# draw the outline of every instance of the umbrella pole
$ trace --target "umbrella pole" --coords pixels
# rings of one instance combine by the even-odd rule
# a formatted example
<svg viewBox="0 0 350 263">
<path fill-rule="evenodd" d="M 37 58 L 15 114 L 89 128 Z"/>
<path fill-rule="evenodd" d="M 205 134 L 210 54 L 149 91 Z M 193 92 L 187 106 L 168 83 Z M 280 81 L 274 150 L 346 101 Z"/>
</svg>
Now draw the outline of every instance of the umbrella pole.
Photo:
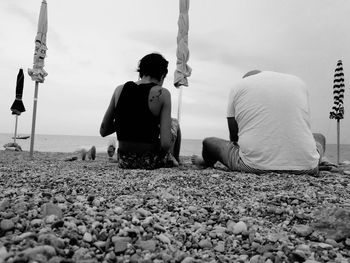
<svg viewBox="0 0 350 263">
<path fill-rule="evenodd" d="M 31 132 L 31 136 L 30 151 L 30 157 L 33 157 L 34 139 L 35 130 L 36 114 L 37 105 L 38 91 L 38 83 L 36 80 L 35 85 L 34 101 L 33 108 L 32 126 Z"/>
<path fill-rule="evenodd" d="M 337 164 L 340 164 L 340 121 L 341 120 L 337 119 Z"/>
<path fill-rule="evenodd" d="M 182 94 L 183 90 L 182 86 L 180 86 L 179 91 L 179 95 L 178 106 L 178 110 L 177 117 L 179 124 L 180 122 L 181 116 L 182 100 Z"/>
<path fill-rule="evenodd" d="M 18 117 L 18 115 L 16 115 L 15 127 L 14 138 L 14 143 L 16 143 L 17 131 Z"/>
</svg>

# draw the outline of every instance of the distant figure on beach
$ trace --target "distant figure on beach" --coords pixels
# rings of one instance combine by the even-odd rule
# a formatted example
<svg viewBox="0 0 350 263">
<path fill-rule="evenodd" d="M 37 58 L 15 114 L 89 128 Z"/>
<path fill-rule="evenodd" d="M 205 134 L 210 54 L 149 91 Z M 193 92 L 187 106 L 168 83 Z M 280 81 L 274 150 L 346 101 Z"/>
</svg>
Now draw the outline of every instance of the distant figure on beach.
<svg viewBox="0 0 350 263">
<path fill-rule="evenodd" d="M 276 72 L 254 70 L 247 73 L 232 87 L 228 101 L 227 114 L 230 141 L 212 137 L 203 140 L 202 157 L 193 155 L 191 160 L 193 164 L 203 168 L 212 166 L 218 161 L 234 171 L 248 172 L 259 174 L 269 172 L 286 172 L 296 174 L 307 174 L 318 175 L 318 166 L 325 149 L 325 137 L 321 134 L 312 135 L 310 124 L 310 117 L 307 86 L 301 79 L 295 76 Z"/>
<path fill-rule="evenodd" d="M 168 72 L 168 61 L 161 55 L 157 53 L 152 53 L 143 57 L 138 64 L 139 80 L 135 82 L 129 81 L 124 84 L 117 87 L 114 92 L 111 100 L 103 119 L 100 129 L 101 136 L 104 137 L 116 132 L 118 141 L 117 157 L 117 161 L 120 168 L 141 169 L 154 169 L 162 167 L 171 167 L 179 165 L 179 158 L 181 138 L 181 134 L 179 124 L 176 120 L 171 118 L 171 97 L 170 93 L 166 88 L 162 87 L 164 80 Z M 108 155 L 112 156 L 111 150 L 114 148 L 108 147 Z"/>
</svg>

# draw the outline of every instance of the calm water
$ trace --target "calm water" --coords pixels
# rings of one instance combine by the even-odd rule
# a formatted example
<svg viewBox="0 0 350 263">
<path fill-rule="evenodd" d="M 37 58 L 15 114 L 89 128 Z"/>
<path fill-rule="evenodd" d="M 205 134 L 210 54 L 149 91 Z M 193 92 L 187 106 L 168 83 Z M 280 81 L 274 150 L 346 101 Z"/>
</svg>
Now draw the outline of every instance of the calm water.
<svg viewBox="0 0 350 263">
<path fill-rule="evenodd" d="M 94 145 L 98 152 L 106 152 L 108 144 L 112 140 L 116 141 L 115 136 L 109 136 L 105 138 L 100 137 L 96 136 L 82 136 L 60 135 L 41 135 L 37 134 L 39 135 L 35 135 L 34 146 L 34 151 L 51 152 L 73 152 L 83 148 L 89 149 Z M 200 154 L 201 150 L 201 140 L 195 140 L 183 139 L 182 142 L 181 151 L 180 155 L 187 156 L 194 154 Z M 6 134 L 0 133 L 0 145 L 1 149 L 5 149 L 2 146 L 7 143 L 15 141 L 12 138 L 13 134 Z M 17 139 L 16 141 L 21 147 L 25 151 L 30 151 L 30 138 L 25 140 L 21 140 Z"/>
<path fill-rule="evenodd" d="M 110 141 L 115 140 L 116 142 L 115 136 L 111 136 L 104 138 L 96 136 L 82 136 L 60 135 L 35 135 L 34 151 L 51 152 L 73 152 L 83 148 L 89 150 L 93 144 L 99 152 L 105 152 Z M 201 140 L 183 139 L 182 142 L 180 155 L 185 156 L 189 156 L 193 154 L 201 154 Z M 337 148 L 336 144 L 328 144 L 326 150 L 326 155 L 330 161 L 335 162 L 337 157 Z M 350 160 L 350 145 L 340 145 L 340 161 Z M 0 133 L 0 144 L 1 150 L 4 144 L 14 141 L 12 138 L 13 134 L 6 134 Z M 29 151 L 30 147 L 30 138 L 25 140 L 17 140 L 17 143 L 21 146 L 24 151 Z"/>
</svg>

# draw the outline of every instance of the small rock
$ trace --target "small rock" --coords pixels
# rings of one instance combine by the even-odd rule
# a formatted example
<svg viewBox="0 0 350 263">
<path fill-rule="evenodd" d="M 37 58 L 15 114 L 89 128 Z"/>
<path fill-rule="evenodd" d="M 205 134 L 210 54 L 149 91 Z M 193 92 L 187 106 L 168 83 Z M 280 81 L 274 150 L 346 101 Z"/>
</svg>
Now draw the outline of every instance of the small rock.
<svg viewBox="0 0 350 263">
<path fill-rule="evenodd" d="M 221 253 L 225 252 L 225 243 L 223 241 L 219 241 L 217 245 L 215 246 L 214 250 L 218 252 L 222 252 Z"/>
<path fill-rule="evenodd" d="M 5 232 L 8 231 L 10 231 L 14 229 L 15 227 L 15 226 L 14 222 L 10 219 L 3 219 L 0 223 L 0 229 Z"/>
<path fill-rule="evenodd" d="M 37 246 L 32 248 L 28 248 L 22 252 L 25 256 L 32 257 L 38 254 L 42 254 L 48 256 L 48 257 L 52 257 L 56 255 L 56 252 L 54 247 L 47 245 L 43 245 L 41 246 Z"/>
<path fill-rule="evenodd" d="M 256 255 L 252 256 L 249 262 L 252 263 L 258 263 L 262 262 L 262 257 L 259 255 Z"/>
<path fill-rule="evenodd" d="M 197 210 L 198 209 L 194 206 L 189 206 L 188 209 L 190 212 L 196 212 Z"/>
<path fill-rule="evenodd" d="M 114 252 L 117 254 L 123 253 L 127 249 L 128 241 L 130 240 L 129 238 L 121 237 L 114 237 L 113 236 L 112 241 L 114 244 Z"/>
<path fill-rule="evenodd" d="M 0 212 L 7 211 L 5 210 L 9 207 L 10 203 L 8 198 L 3 198 L 5 199 L 1 200 L 0 205 Z"/>
<path fill-rule="evenodd" d="M 138 208 L 140 209 L 137 209 L 137 211 L 141 216 L 146 217 L 151 215 L 152 213 L 142 208 Z"/>
<path fill-rule="evenodd" d="M 189 257 L 189 256 L 185 258 L 180 262 L 183 263 L 194 263 L 195 261 L 196 260 L 192 257 Z"/>
<path fill-rule="evenodd" d="M 43 220 L 41 219 L 33 219 L 32 221 L 31 219 L 30 225 L 33 227 L 38 227 L 42 225 L 43 224 Z"/>
<path fill-rule="evenodd" d="M 159 234 L 157 237 L 158 239 L 164 243 L 169 244 L 171 243 L 171 240 L 167 236 L 163 234 Z"/>
<path fill-rule="evenodd" d="M 212 244 L 210 240 L 208 239 L 205 239 L 201 240 L 198 244 L 200 247 L 205 249 L 206 248 L 210 249 L 211 247 L 212 249 Z"/>
<path fill-rule="evenodd" d="M 234 225 L 233 228 L 233 233 L 236 235 L 247 231 L 247 227 L 245 223 L 242 221 L 240 221 Z"/>
<path fill-rule="evenodd" d="M 58 219 L 59 218 L 62 218 L 62 210 L 56 205 L 52 203 L 46 203 L 41 206 L 41 210 L 43 218 L 44 218 L 50 215 L 56 215 Z"/>
<path fill-rule="evenodd" d="M 333 248 L 333 247 L 332 245 L 320 242 L 321 243 L 317 243 L 313 244 L 315 246 L 325 250 L 329 250 Z"/>
<path fill-rule="evenodd" d="M 336 248 L 337 246 L 338 248 L 338 243 L 333 239 L 331 239 L 327 238 L 324 242 L 327 244 L 328 244 Z"/>
<path fill-rule="evenodd" d="M 156 248 L 156 241 L 154 240 L 147 240 L 145 241 L 140 241 L 138 242 L 138 246 L 143 250 L 147 250 L 151 252 L 154 252 Z"/>
<path fill-rule="evenodd" d="M 5 246 L 1 246 L 0 249 L 0 262 L 5 262 L 1 260 L 4 260 L 6 257 L 7 259 L 7 257 L 9 254 Z"/>
<path fill-rule="evenodd" d="M 92 242 L 92 238 L 93 239 L 91 234 L 88 232 L 86 232 L 83 237 L 83 239 L 84 241 L 89 243 Z"/>
<path fill-rule="evenodd" d="M 293 232 L 300 236 L 305 237 L 310 235 L 313 231 L 313 230 L 310 226 L 306 225 L 294 225 L 292 229 Z"/>
</svg>

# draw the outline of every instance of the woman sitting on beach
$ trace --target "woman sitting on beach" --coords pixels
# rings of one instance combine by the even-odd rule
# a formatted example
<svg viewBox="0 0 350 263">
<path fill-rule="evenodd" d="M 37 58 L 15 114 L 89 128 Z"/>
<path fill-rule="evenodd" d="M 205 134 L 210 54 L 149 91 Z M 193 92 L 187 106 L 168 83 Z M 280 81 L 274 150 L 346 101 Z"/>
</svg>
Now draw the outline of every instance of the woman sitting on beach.
<svg viewBox="0 0 350 263">
<path fill-rule="evenodd" d="M 117 87 L 114 92 L 110 103 L 104 116 L 100 129 L 101 136 L 104 137 L 116 132 L 118 141 L 118 148 L 117 153 L 119 168 L 142 169 L 154 169 L 162 167 L 169 167 L 178 166 L 179 158 L 181 135 L 179 125 L 177 120 L 171 118 L 171 96 L 169 91 L 162 86 L 165 78 L 168 72 L 168 62 L 162 55 L 155 53 L 147 55 L 140 60 L 138 68 L 139 76 L 139 80 L 135 82 L 131 81 Z"/>
</svg>

